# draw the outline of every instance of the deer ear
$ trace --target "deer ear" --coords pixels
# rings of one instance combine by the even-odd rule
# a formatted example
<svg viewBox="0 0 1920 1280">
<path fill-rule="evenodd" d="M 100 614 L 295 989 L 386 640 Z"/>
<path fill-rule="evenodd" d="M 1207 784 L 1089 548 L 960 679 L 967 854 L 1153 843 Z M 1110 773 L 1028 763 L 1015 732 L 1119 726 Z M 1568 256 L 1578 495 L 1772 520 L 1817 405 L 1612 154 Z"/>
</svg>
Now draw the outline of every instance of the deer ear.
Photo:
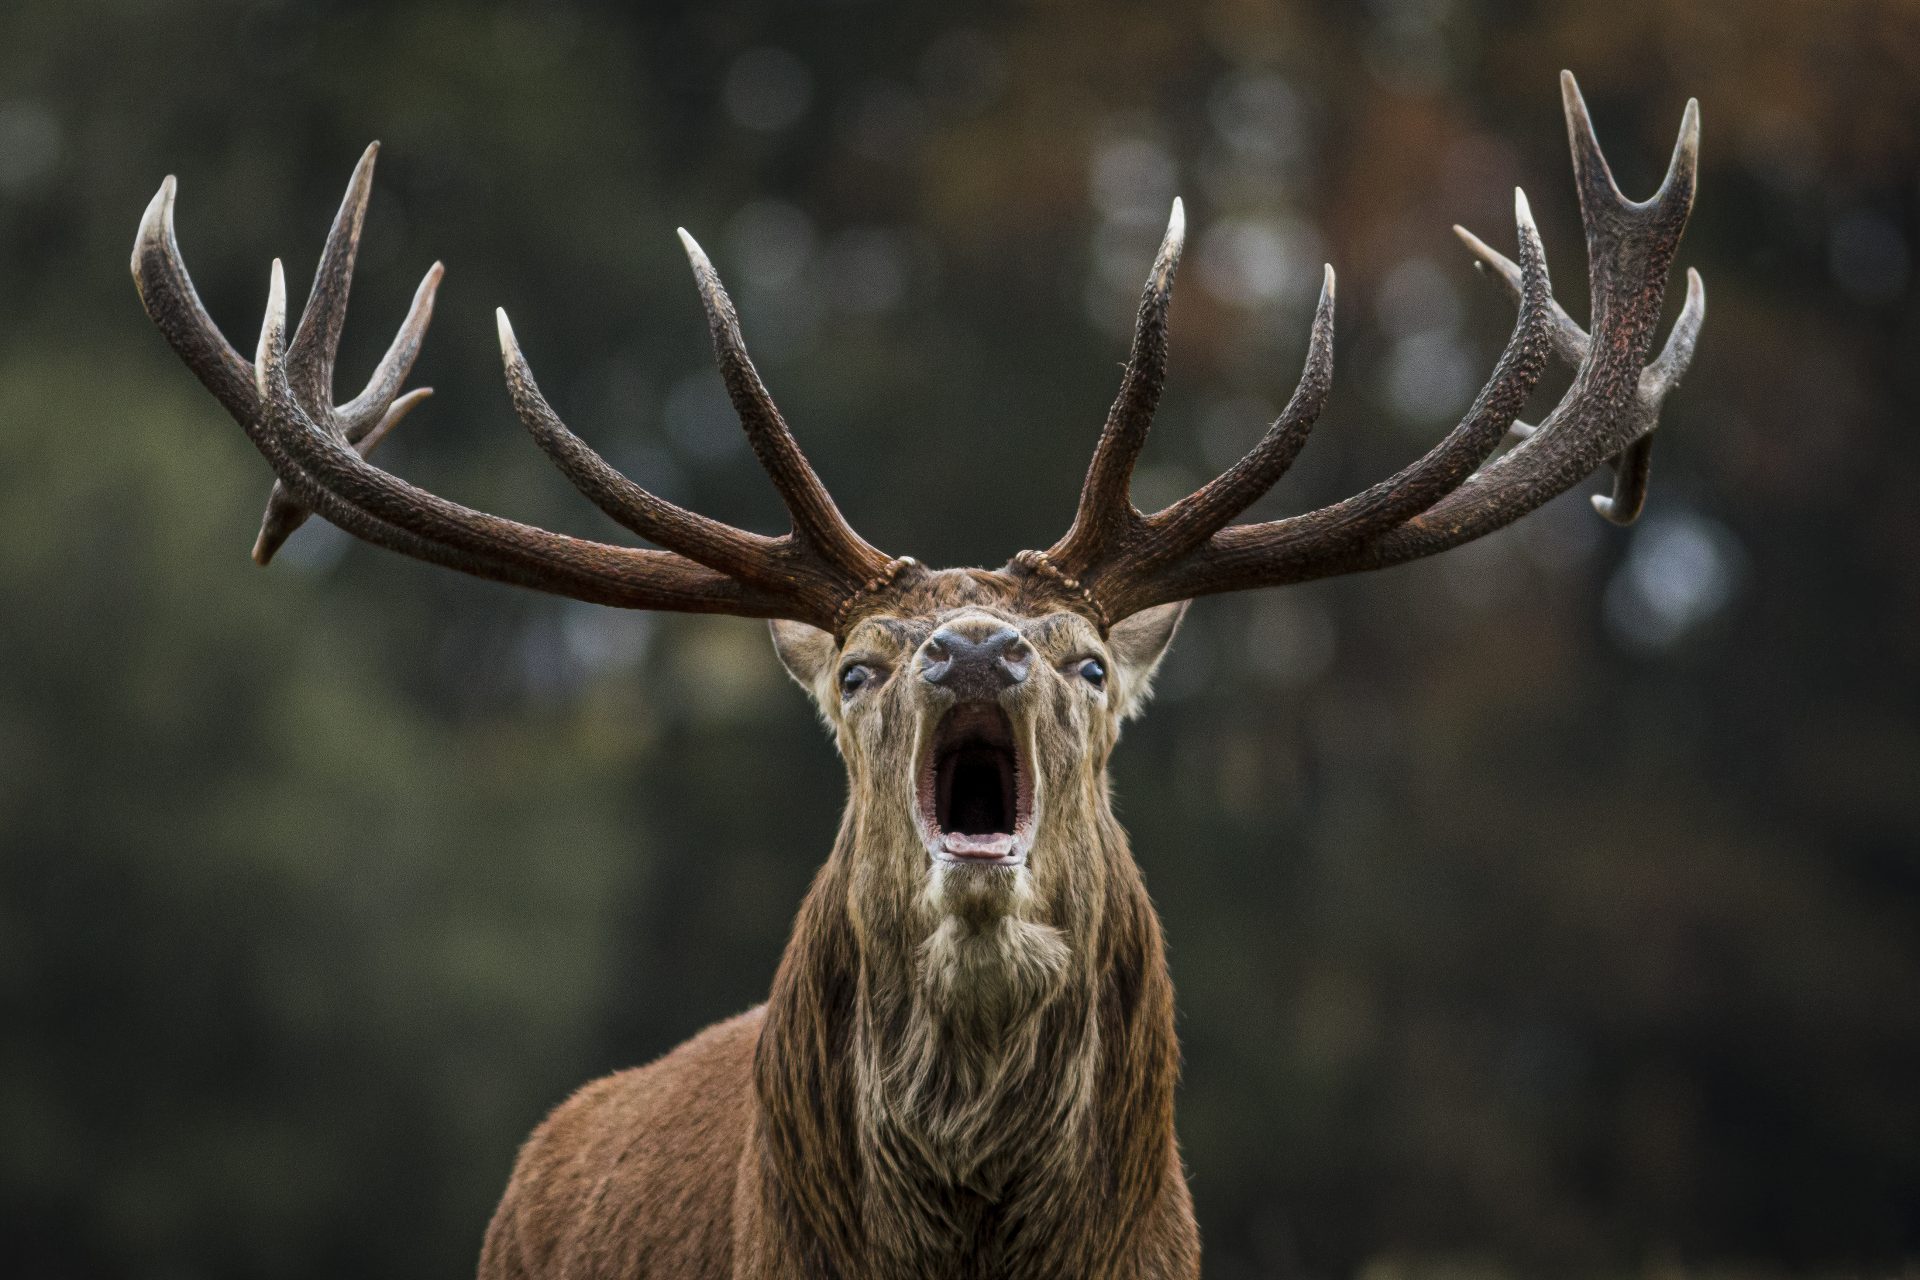
<svg viewBox="0 0 1920 1280">
<path fill-rule="evenodd" d="M 817 693 L 820 678 L 834 660 L 837 647 L 833 637 L 829 632 L 799 621 L 776 618 L 769 623 L 775 649 L 781 661 L 794 680 L 811 695 Z"/>
<path fill-rule="evenodd" d="M 1152 679 L 1186 612 L 1190 601 L 1178 601 L 1147 609 L 1121 620 L 1110 629 L 1107 640 L 1118 670 L 1121 717 L 1126 718 L 1135 715 L 1143 708 L 1149 694 Z"/>
</svg>

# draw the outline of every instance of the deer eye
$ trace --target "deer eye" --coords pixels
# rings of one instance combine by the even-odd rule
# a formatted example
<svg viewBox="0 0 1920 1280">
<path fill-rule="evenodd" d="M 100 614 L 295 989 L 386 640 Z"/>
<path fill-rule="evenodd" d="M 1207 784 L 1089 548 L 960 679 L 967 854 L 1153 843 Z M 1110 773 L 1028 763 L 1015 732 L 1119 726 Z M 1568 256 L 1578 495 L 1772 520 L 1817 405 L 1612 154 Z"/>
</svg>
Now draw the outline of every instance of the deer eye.
<svg viewBox="0 0 1920 1280">
<path fill-rule="evenodd" d="M 1099 658 L 1090 657 L 1079 660 L 1070 668 L 1095 689 L 1103 689 L 1107 678 L 1106 666 Z"/>
<path fill-rule="evenodd" d="M 860 663 L 853 663 L 845 667 L 840 673 L 839 684 L 843 698 L 850 698 L 871 681 L 875 674 L 873 667 Z"/>
</svg>

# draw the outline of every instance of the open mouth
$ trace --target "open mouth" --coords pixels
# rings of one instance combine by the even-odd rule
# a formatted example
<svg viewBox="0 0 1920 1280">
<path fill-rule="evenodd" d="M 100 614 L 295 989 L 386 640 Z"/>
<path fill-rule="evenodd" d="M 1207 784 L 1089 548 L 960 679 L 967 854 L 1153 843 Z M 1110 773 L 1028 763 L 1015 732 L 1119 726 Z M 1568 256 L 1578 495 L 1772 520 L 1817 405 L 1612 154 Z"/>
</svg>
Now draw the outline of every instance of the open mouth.
<svg viewBox="0 0 1920 1280">
<path fill-rule="evenodd" d="M 930 852 L 937 860 L 1014 866 L 1024 862 L 1031 832 L 1032 796 L 1031 775 L 1005 712 L 993 704 L 963 704 L 950 709 L 940 721 L 920 773 L 916 794 L 919 825 Z"/>
</svg>

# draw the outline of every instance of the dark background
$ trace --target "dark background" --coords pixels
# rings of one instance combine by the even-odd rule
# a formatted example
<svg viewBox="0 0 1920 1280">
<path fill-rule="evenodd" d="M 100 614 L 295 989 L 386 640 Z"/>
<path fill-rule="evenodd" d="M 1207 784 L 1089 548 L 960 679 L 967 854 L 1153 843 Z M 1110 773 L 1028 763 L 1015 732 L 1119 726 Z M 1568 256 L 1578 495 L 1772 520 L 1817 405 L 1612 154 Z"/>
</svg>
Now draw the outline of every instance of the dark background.
<svg viewBox="0 0 1920 1280">
<path fill-rule="evenodd" d="M 780 510 L 727 412 L 674 226 L 695 230 L 733 286 L 761 367 L 845 510 L 875 543 L 937 563 L 995 563 L 1064 529 L 1170 197 L 1184 194 L 1193 231 L 1174 314 L 1174 371 L 1137 488 L 1143 506 L 1190 487 L 1248 446 L 1294 383 L 1321 260 L 1340 269 L 1340 375 L 1315 442 L 1259 515 L 1299 510 L 1358 489 L 1417 455 L 1467 403 L 1512 324 L 1509 304 L 1471 271 L 1450 222 L 1511 246 L 1511 187 L 1530 193 L 1563 299 L 1584 316 L 1584 267 L 1555 76 L 1576 69 L 1624 188 L 1651 191 L 1690 95 L 1703 103 L 1701 197 L 1678 262 L 1705 272 L 1710 310 L 1695 369 L 1664 415 L 1649 515 L 1620 532 L 1571 494 L 1515 528 L 1438 561 L 1196 607 L 1153 708 L 1115 762 L 1120 807 L 1167 923 L 1187 1056 L 1180 1124 L 1214 1277 L 1913 1276 L 1920 1265 L 1920 608 L 1915 259 L 1920 206 L 1920 7 L 1895 0 L 1558 6 L 1477 0 L 413 5 L 7 2 L 0 14 L 0 1247 L 14 1277 L 406 1277 L 465 1275 L 519 1139 L 567 1091 L 762 998 L 804 885 L 830 843 L 844 787 L 833 753 L 754 622 L 597 612 L 428 569 L 309 525 L 268 573 L 246 560 L 268 471 L 142 316 L 125 268 L 137 219 L 164 174 L 180 175 L 179 233 L 213 315 L 250 351 L 274 254 L 303 282 L 360 148 L 384 140 L 342 384 L 372 364 L 431 260 L 450 270 L 418 381 L 439 389 L 381 455 L 385 466 L 464 501 L 583 534 L 613 535 L 523 438 L 500 386 L 491 307 L 506 304 L 545 388 L 573 426 L 648 486 L 725 519 L 775 532 Z"/>
</svg>

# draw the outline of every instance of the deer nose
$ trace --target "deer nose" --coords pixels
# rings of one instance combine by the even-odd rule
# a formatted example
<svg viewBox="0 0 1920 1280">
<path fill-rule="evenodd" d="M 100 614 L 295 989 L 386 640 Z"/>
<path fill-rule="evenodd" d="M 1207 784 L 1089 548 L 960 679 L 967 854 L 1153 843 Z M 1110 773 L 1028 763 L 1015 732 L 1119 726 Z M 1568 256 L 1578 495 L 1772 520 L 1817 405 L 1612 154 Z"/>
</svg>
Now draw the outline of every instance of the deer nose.
<svg viewBox="0 0 1920 1280">
<path fill-rule="evenodd" d="M 950 625 L 939 628 L 925 643 L 920 653 L 920 674 L 923 681 L 947 690 L 962 701 L 992 699 L 1005 689 L 1024 681 L 1029 673 L 1033 652 L 1015 629 L 1002 625 L 983 635 L 971 634 L 961 626 Z"/>
</svg>

